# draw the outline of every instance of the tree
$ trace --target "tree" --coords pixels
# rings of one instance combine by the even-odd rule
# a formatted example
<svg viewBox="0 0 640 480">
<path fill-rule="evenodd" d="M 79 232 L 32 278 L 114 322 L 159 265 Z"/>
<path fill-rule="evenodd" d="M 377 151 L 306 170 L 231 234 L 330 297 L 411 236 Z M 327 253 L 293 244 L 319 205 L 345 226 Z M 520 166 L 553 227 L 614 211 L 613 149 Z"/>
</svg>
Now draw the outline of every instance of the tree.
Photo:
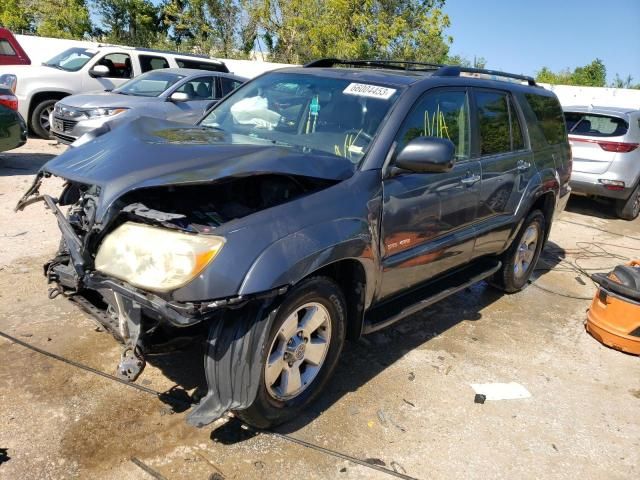
<svg viewBox="0 0 640 480">
<path fill-rule="evenodd" d="M 474 56 L 473 62 L 467 58 L 457 54 L 452 56 L 447 56 L 446 63 L 450 65 L 458 65 L 464 67 L 469 67 L 482 69 L 486 68 L 487 60 L 483 57 L 478 57 Z"/>
<path fill-rule="evenodd" d="M 34 29 L 34 19 L 29 7 L 24 0 L 2 0 L 0 3 L 0 25 L 11 30 L 16 33 L 33 33 Z"/>
<path fill-rule="evenodd" d="M 606 68 L 602 60 L 597 58 L 589 64 L 584 66 L 575 68 L 573 72 L 568 69 L 555 73 L 547 67 L 543 67 L 536 75 L 536 81 L 544 83 L 587 86 L 604 87 L 606 84 Z"/>
<path fill-rule="evenodd" d="M 89 11 L 85 0 L 32 0 L 32 9 L 34 16 L 35 29 L 37 34 L 42 36 L 49 37 L 73 39 L 81 39 L 92 31 L 92 25 L 90 20 Z"/>
<path fill-rule="evenodd" d="M 105 30 L 96 32 L 109 42 L 144 47 L 148 47 L 157 40 L 159 34 L 167 31 L 160 18 L 160 9 L 149 0 L 93 0 Z"/>
<path fill-rule="evenodd" d="M 437 62 L 445 61 L 451 39 L 443 34 L 449 23 L 449 17 L 442 12 L 443 0 L 257 0 L 248 3 L 247 13 L 255 25 L 256 41 L 265 45 L 273 60 L 292 63 L 302 63 L 319 57 L 396 59 Z"/>
</svg>

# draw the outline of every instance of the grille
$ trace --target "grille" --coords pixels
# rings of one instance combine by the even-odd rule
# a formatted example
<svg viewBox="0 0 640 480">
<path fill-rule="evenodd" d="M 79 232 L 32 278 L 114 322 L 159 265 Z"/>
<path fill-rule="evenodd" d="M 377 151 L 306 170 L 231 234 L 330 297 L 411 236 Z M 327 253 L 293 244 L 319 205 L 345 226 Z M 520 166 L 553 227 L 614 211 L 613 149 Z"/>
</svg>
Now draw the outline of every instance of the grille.
<svg viewBox="0 0 640 480">
<path fill-rule="evenodd" d="M 69 132 L 73 129 L 78 122 L 74 120 L 70 120 L 55 116 L 54 119 L 62 123 L 63 131 L 68 133 Z"/>
</svg>

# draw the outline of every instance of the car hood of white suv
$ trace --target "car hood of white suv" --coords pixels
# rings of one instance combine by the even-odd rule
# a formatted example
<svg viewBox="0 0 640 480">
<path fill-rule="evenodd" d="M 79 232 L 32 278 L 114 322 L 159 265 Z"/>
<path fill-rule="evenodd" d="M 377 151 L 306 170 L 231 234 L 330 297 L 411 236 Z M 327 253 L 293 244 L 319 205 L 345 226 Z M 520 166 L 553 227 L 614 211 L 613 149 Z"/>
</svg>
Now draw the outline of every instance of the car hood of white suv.
<svg viewBox="0 0 640 480">
<path fill-rule="evenodd" d="M 69 72 L 52 67 L 48 67 L 43 65 L 9 65 L 0 67 L 0 75 L 7 74 L 11 74 L 17 76 L 17 90 L 20 91 L 21 87 L 25 85 L 24 80 L 39 80 L 43 83 L 52 84 L 69 78 L 69 75 L 78 72 Z M 61 83 L 55 85 L 61 87 L 65 84 Z"/>
</svg>

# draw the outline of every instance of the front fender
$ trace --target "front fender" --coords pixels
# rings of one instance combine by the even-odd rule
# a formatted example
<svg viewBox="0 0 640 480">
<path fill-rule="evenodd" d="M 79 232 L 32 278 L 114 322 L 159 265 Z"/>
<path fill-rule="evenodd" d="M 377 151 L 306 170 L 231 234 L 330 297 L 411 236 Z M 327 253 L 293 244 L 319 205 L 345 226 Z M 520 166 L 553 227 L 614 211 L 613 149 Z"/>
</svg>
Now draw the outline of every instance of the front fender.
<svg viewBox="0 0 640 480">
<path fill-rule="evenodd" d="M 292 285 L 321 268 L 341 260 L 354 259 L 360 262 L 364 269 L 366 277 L 365 305 L 369 304 L 373 296 L 375 284 L 376 258 L 377 254 L 375 229 L 373 233 L 366 221 L 354 218 L 346 218 L 309 226 L 277 241 L 264 250 L 251 266 L 239 290 L 239 296 L 269 290 L 285 285 Z"/>
</svg>

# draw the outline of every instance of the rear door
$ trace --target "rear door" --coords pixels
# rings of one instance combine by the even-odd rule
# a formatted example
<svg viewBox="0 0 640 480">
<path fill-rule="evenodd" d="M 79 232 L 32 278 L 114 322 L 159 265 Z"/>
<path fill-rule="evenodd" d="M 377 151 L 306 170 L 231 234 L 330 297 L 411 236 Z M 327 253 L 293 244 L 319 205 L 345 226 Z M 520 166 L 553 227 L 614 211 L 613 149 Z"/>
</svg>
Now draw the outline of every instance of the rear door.
<svg viewBox="0 0 640 480">
<path fill-rule="evenodd" d="M 629 127 L 627 119 L 621 117 L 601 114 L 574 112 L 566 111 L 565 115 L 570 143 L 572 148 L 573 158 L 573 170 L 577 172 L 599 174 L 606 172 L 620 149 L 624 143 Z"/>
<path fill-rule="evenodd" d="M 452 171 L 444 173 L 421 173 L 403 172 L 383 180 L 383 208 L 381 233 L 382 281 L 379 298 L 387 297 L 445 271 L 465 263 L 470 259 L 475 238 L 473 224 L 476 220 L 480 188 L 480 164 L 478 160 L 471 158 L 470 102 L 469 93 L 465 88 L 443 88 L 428 90 L 415 104 L 403 124 L 396 139 L 396 151 L 400 151 L 410 140 L 419 136 L 449 138 L 456 146 L 456 163 Z"/>
<path fill-rule="evenodd" d="M 478 215 L 478 235 L 474 256 L 494 253 L 502 249 L 512 229 L 513 216 L 518 205 L 530 180 L 536 172 L 534 165 L 532 152 L 527 142 L 523 127 L 524 122 L 516 102 L 508 91 L 473 88 L 477 131 L 477 149 L 481 159 L 482 177 Z"/>
</svg>

